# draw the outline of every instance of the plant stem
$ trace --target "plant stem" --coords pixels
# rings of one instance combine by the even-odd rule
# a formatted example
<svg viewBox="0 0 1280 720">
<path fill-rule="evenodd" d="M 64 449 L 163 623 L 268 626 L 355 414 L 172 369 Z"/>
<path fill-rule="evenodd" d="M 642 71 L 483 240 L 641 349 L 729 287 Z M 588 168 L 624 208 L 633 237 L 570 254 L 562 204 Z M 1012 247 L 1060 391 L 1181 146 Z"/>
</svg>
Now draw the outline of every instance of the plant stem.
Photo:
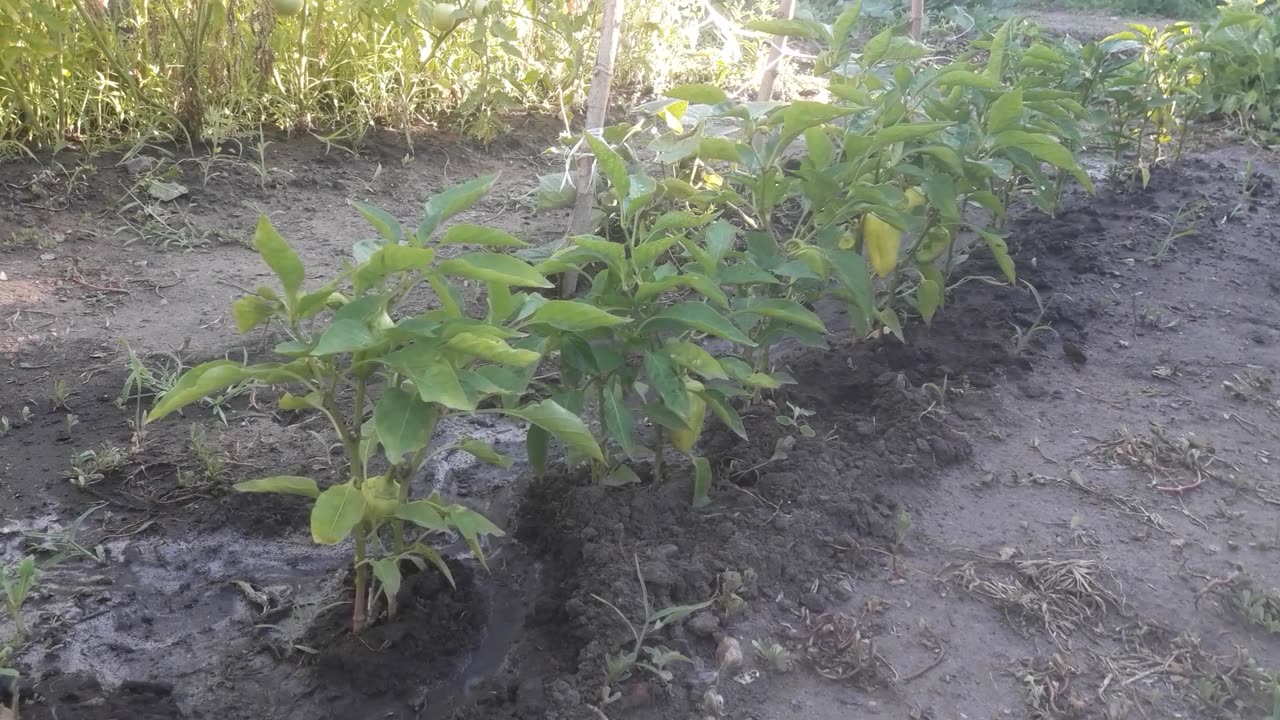
<svg viewBox="0 0 1280 720">
<path fill-rule="evenodd" d="M 355 594 L 352 621 L 353 633 L 358 634 L 364 629 L 366 621 L 368 574 L 368 566 L 364 563 L 366 552 L 366 529 L 363 522 L 357 529 L 355 548 L 356 576 Z"/>
<path fill-rule="evenodd" d="M 659 425 L 656 429 L 655 455 L 652 467 L 652 479 L 654 484 L 660 483 L 662 479 L 662 464 L 664 440 L 664 429 Z"/>
</svg>

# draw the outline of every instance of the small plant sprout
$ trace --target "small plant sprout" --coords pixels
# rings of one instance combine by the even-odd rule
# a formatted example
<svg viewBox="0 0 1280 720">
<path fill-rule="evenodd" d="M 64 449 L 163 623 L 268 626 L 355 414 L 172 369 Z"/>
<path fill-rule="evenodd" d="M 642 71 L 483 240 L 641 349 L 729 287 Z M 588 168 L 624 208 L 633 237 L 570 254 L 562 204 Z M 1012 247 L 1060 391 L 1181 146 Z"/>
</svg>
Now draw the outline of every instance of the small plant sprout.
<svg viewBox="0 0 1280 720">
<path fill-rule="evenodd" d="M 11 422 L 7 416 L 0 416 L 0 436 L 4 436 L 11 430 L 12 426 Z"/>
<path fill-rule="evenodd" d="M 32 420 L 33 414 L 29 406 L 24 405 L 21 409 L 18 417 L 23 425 L 29 424 Z"/>
<path fill-rule="evenodd" d="M 591 596 L 614 611 L 630 630 L 634 643 L 630 650 L 606 655 L 605 685 L 601 688 L 601 703 L 607 705 L 621 698 L 621 692 L 616 689 L 617 684 L 630 678 L 636 668 L 645 670 L 664 683 L 670 682 L 674 676 L 666 667 L 676 661 L 690 662 L 688 658 L 661 645 L 646 645 L 648 641 L 665 627 L 680 622 L 690 615 L 711 605 L 711 600 L 694 605 L 674 606 L 659 610 L 653 610 L 637 555 L 633 559 L 640 588 L 640 598 L 643 618 L 637 627 L 615 604 L 595 595 Z"/>
<path fill-rule="evenodd" d="M 803 418 L 809 417 L 815 415 L 816 411 L 807 410 L 799 407 L 788 401 L 786 404 L 790 410 L 790 415 L 781 415 L 775 416 L 775 420 L 782 426 L 795 428 L 802 435 L 808 438 L 813 438 L 816 434 L 809 424 Z"/>
<path fill-rule="evenodd" d="M 28 595 L 38 579 L 39 573 L 33 556 L 28 555 L 12 565 L 0 565 L 0 589 L 4 594 L 5 606 L 17 632 L 19 644 L 29 636 L 28 628 L 24 621 L 21 609 Z"/>
<path fill-rule="evenodd" d="M 330 546 L 353 539 L 355 579 L 352 627 L 358 633 L 382 615 L 396 618 L 402 565 L 434 566 L 452 583 L 452 570 L 431 543 L 441 534 L 463 538 L 480 564 L 485 565 L 484 538 L 504 533 L 479 513 L 435 494 L 415 499 L 411 486 L 426 464 L 442 454 L 462 450 L 483 462 L 506 467 L 514 461 L 483 441 L 466 437 L 451 443 L 437 443 L 436 425 L 454 417 L 489 413 L 528 423 L 529 458 L 540 471 L 546 464 L 548 440 L 556 438 L 582 457 L 602 461 L 602 452 L 583 420 L 553 400 L 522 402 L 547 343 L 524 329 L 536 321 L 586 326 L 609 314 L 579 302 L 555 302 L 522 290 L 552 285 L 533 265 L 496 250 L 526 245 L 504 231 L 457 223 L 437 237 L 439 226 L 488 194 L 497 175 L 457 185 L 429 199 L 417 230 L 406 231 L 397 219 L 376 207 L 355 204 L 380 237 L 354 244 L 354 266 L 318 287 L 306 288 L 303 263 L 264 216 L 258 223 L 253 246 L 278 279 L 277 287 L 260 287 L 233 303 L 232 314 L 241 333 L 265 326 L 276 328 L 287 338 L 274 348 L 282 362 L 212 361 L 185 371 L 160 397 L 145 419 L 153 423 L 191 404 L 226 398 L 231 388 L 273 386 L 282 410 L 313 413 L 326 422 L 346 456 L 345 477 L 323 486 L 315 478 L 284 474 L 237 483 L 236 490 L 306 496 L 312 503 L 310 527 L 314 542 Z M 487 314 L 473 319 L 451 277 L 485 286 Z M 217 453 L 197 449 L 209 443 L 193 434 L 193 448 L 205 470 L 218 470 Z M 436 310 L 405 312 L 404 307 L 432 303 L 406 302 L 415 291 L 434 294 Z M 436 246 L 467 245 L 487 248 L 438 261 Z"/>
<path fill-rule="evenodd" d="M 70 469 L 62 474 L 75 485 L 82 488 L 102 480 L 108 475 L 122 468 L 129 460 L 129 454 L 120 448 L 104 443 L 99 448 L 86 450 L 72 456 Z"/>
<path fill-rule="evenodd" d="M 73 428 L 80 423 L 77 414 L 67 413 L 64 418 L 68 434 L 70 434 Z"/>
<path fill-rule="evenodd" d="M 206 432 L 203 427 L 197 424 L 192 424 L 190 430 L 190 438 L 189 445 L 192 455 L 196 461 L 200 474 L 206 482 L 215 482 L 221 479 L 226 467 L 226 456 L 216 445 L 210 441 Z"/>
<path fill-rule="evenodd" d="M 757 639 L 752 641 L 752 645 L 758 658 L 772 671 L 780 673 L 786 673 L 792 670 L 794 666 L 794 660 L 790 653 L 779 643 L 770 641 L 762 641 Z"/>
<path fill-rule="evenodd" d="M 1025 280 L 1021 280 L 1034 300 L 1037 307 L 1037 313 L 1029 326 L 1025 329 L 1015 323 L 1009 323 L 1014 326 L 1015 333 L 1013 339 L 1013 352 L 1015 356 L 1023 355 L 1036 335 L 1043 333 L 1051 333 L 1056 335 L 1057 331 L 1044 319 L 1050 305 L 1057 295 L 1050 296 L 1049 301 L 1044 301 L 1036 288 Z"/>
<path fill-rule="evenodd" d="M 51 397 L 52 410 L 60 410 L 69 412 L 71 409 L 69 403 L 72 393 L 65 379 L 59 378 L 54 381 Z"/>
</svg>

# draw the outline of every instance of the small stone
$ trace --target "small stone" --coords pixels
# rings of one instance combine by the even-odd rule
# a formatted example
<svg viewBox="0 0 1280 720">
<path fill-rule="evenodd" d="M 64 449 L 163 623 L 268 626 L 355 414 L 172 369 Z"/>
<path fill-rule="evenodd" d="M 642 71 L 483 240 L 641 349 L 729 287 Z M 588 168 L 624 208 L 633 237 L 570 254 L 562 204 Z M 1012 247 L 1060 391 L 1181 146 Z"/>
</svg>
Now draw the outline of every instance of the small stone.
<svg viewBox="0 0 1280 720">
<path fill-rule="evenodd" d="M 821 594 L 814 592 L 803 594 L 800 599 L 800 604 L 812 612 L 819 613 L 825 612 L 827 608 L 827 602 Z"/>
<path fill-rule="evenodd" d="M 717 650 L 716 657 L 721 671 L 726 671 L 737 667 L 741 665 L 743 661 L 743 655 L 739 642 L 733 637 L 727 636 L 721 640 Z"/>
<path fill-rule="evenodd" d="M 665 559 L 674 556 L 679 553 L 679 549 L 677 545 L 669 543 L 658 546 L 653 552 L 657 556 Z"/>
<path fill-rule="evenodd" d="M 685 623 L 686 628 L 688 632 L 697 637 L 712 637 L 720 628 L 720 621 L 718 617 L 712 613 L 708 612 L 702 612 L 694 615 Z"/>
<path fill-rule="evenodd" d="M 645 581 L 650 587 L 657 588 L 670 588 L 676 584 L 677 578 L 666 563 L 659 561 L 650 561 L 641 565 L 641 574 Z"/>
<path fill-rule="evenodd" d="M 130 176 L 136 177 L 154 168 L 157 163 L 155 158 L 145 155 L 138 155 L 125 162 L 125 168 Z"/>
</svg>

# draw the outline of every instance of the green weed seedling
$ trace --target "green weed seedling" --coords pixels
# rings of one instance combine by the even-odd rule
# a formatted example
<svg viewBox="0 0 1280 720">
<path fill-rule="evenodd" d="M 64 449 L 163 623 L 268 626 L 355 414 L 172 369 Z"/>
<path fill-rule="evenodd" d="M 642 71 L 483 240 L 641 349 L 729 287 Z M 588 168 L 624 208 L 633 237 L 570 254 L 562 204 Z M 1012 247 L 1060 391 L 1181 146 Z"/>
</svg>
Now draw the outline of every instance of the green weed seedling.
<svg viewBox="0 0 1280 720">
<path fill-rule="evenodd" d="M 552 399 L 527 404 L 521 401 L 545 352 L 546 339 L 525 332 L 530 327 L 598 323 L 604 312 L 583 303 L 551 301 L 523 289 L 552 286 L 540 271 L 500 249 L 522 247 L 524 243 L 501 230 L 460 223 L 437 234 L 442 223 L 473 205 L 491 189 L 495 175 L 456 186 L 429 199 L 418 227 L 408 232 L 394 216 L 360 203 L 355 207 L 372 225 L 380 237 L 356 242 L 351 266 L 319 287 L 305 288 L 303 263 L 264 216 L 258 224 L 253 246 L 278 279 L 277 287 L 261 287 L 233 303 L 232 314 L 241 333 L 269 325 L 288 337 L 274 348 L 282 361 L 255 364 L 218 359 L 189 369 L 162 395 L 146 417 L 152 423 L 188 405 L 251 381 L 277 389 L 281 410 L 316 413 L 325 419 L 346 456 L 346 478 L 325 487 L 309 476 L 279 475 L 238 483 L 236 490 L 300 495 L 312 501 L 310 527 L 313 541 L 327 546 L 353 540 L 356 591 L 351 624 L 357 633 L 378 616 L 376 602 L 384 597 L 387 617 L 395 619 L 403 564 L 433 565 L 452 582 L 450 567 L 429 542 L 436 532 L 461 535 L 484 566 L 483 536 L 499 536 L 503 532 L 481 514 L 438 496 L 411 497 L 411 484 L 425 464 L 440 454 L 461 450 L 486 463 L 506 467 L 514 461 L 478 439 L 465 438 L 449 445 L 434 442 L 437 423 L 452 417 L 494 413 L 530 423 L 531 463 L 545 466 L 547 438 L 556 438 L 582 456 L 601 462 L 603 453 L 583 420 Z M 453 279 L 478 283 L 487 289 L 485 315 L 471 318 Z M 413 291 L 429 287 L 437 308 L 423 312 L 405 311 Z M 453 244 L 485 247 L 441 260 L 436 250 Z"/>
<path fill-rule="evenodd" d="M 633 556 L 637 577 L 639 581 L 642 610 L 642 619 L 638 626 L 634 623 L 614 604 L 593 594 L 594 598 L 614 611 L 626 625 L 631 633 L 634 643 L 630 651 L 606 655 L 605 685 L 601 688 L 601 701 L 605 706 L 621 698 L 621 692 L 616 689 L 617 684 L 629 678 L 636 669 L 644 670 L 663 683 L 669 683 L 675 675 L 666 667 L 675 662 L 691 662 L 687 657 L 664 646 L 645 644 L 655 635 L 667 626 L 680 622 L 691 614 L 711 606 L 712 600 L 692 605 L 674 606 L 657 610 L 652 607 L 637 556 Z"/>
<path fill-rule="evenodd" d="M 5 607 L 16 629 L 18 643 L 24 641 L 29 635 L 28 627 L 24 621 L 21 609 L 28 595 L 38 579 L 39 571 L 36 566 L 34 556 L 27 555 L 15 564 L 0 566 L 0 589 L 4 594 Z"/>
</svg>

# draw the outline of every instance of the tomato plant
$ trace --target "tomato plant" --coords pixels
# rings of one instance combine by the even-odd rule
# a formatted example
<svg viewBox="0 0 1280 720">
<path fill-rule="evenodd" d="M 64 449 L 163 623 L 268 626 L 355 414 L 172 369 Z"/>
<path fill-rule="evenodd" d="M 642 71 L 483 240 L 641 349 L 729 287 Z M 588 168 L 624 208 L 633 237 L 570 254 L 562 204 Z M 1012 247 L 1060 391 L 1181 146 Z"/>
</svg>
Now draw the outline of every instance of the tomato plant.
<svg viewBox="0 0 1280 720">
<path fill-rule="evenodd" d="M 190 369 L 155 404 L 146 421 L 154 422 L 215 391 L 250 378 L 282 389 L 278 401 L 282 410 L 320 413 L 328 422 L 347 458 L 346 480 L 322 488 L 314 478 L 282 475 L 238 483 L 239 491 L 297 494 L 313 499 L 309 528 L 315 543 L 332 545 L 353 537 L 356 577 L 353 628 L 358 631 L 366 625 L 380 592 L 393 619 L 403 563 L 431 564 L 452 580 L 448 566 L 429 542 L 438 532 L 460 535 L 484 564 L 481 537 L 502 531 L 479 513 L 435 495 L 412 498 L 411 485 L 425 463 L 440 453 L 461 449 L 484 462 L 507 467 L 512 461 L 481 440 L 468 438 L 446 445 L 432 443 L 437 424 L 451 417 L 484 413 L 530 422 L 532 436 L 555 437 L 586 457 L 602 461 L 602 452 L 584 422 L 554 400 L 521 403 L 547 341 L 520 329 L 552 317 L 590 316 L 601 311 L 579 303 L 552 303 L 527 290 L 551 285 L 533 266 L 497 250 L 525 245 L 502 230 L 457 223 L 437 235 L 441 223 L 470 206 L 491 189 L 493 175 L 449 189 L 427 201 L 423 220 L 409 233 L 392 215 L 371 206 L 356 205 L 380 236 L 354 243 L 354 264 L 337 277 L 315 288 L 305 288 L 303 263 L 265 217 L 259 220 L 254 245 L 279 282 L 279 287 L 261 287 L 233 303 L 233 314 L 240 332 L 271 325 L 287 337 L 274 348 L 283 361 L 251 364 L 218 359 Z M 451 278 L 481 282 L 487 289 L 487 314 L 471 318 Z M 406 300 L 422 286 L 429 287 L 440 307 L 422 312 L 402 312 Z M 462 244 L 487 248 L 439 260 L 440 247 Z M 379 593 L 369 593 L 370 575 L 378 582 Z"/>
</svg>

